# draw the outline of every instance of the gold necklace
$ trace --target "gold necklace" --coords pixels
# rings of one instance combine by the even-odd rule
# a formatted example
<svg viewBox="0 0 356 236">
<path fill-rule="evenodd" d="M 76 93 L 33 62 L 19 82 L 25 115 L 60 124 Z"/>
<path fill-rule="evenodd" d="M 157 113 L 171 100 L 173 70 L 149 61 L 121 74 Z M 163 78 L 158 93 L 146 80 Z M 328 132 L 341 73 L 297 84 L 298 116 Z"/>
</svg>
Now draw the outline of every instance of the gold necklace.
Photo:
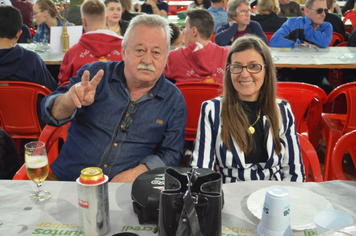
<svg viewBox="0 0 356 236">
<path fill-rule="evenodd" d="M 248 131 L 249 129 L 250 134 L 254 134 L 255 132 L 255 128 L 253 126 L 257 123 L 260 118 L 261 109 L 260 108 L 258 115 L 258 116 L 256 120 L 253 124 L 249 126 Z"/>
</svg>

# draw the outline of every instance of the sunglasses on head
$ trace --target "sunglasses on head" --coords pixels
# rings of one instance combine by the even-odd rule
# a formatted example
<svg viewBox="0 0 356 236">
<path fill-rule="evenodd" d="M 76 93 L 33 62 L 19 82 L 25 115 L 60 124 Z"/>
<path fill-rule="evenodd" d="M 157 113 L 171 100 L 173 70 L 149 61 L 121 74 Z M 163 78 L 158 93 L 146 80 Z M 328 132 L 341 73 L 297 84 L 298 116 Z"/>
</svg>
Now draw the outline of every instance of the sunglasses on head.
<svg viewBox="0 0 356 236">
<path fill-rule="evenodd" d="M 328 9 L 319 8 L 317 9 L 312 9 L 310 10 L 314 10 L 318 13 L 316 14 L 322 14 L 323 11 L 326 13 L 324 14 L 328 13 Z"/>
</svg>

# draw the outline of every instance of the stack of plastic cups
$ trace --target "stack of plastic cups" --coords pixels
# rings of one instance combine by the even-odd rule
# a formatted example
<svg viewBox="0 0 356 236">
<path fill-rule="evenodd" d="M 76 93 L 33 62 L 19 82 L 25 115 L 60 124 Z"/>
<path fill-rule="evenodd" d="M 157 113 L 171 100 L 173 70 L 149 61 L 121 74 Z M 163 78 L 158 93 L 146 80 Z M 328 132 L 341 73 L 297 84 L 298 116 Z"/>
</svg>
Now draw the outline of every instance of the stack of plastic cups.
<svg viewBox="0 0 356 236">
<path fill-rule="evenodd" d="M 289 191 L 285 187 L 281 186 L 272 186 L 267 189 L 263 209 L 261 220 L 257 227 L 257 231 L 258 235 L 265 236 L 292 236 L 292 230 L 290 224 L 290 202 Z"/>
</svg>

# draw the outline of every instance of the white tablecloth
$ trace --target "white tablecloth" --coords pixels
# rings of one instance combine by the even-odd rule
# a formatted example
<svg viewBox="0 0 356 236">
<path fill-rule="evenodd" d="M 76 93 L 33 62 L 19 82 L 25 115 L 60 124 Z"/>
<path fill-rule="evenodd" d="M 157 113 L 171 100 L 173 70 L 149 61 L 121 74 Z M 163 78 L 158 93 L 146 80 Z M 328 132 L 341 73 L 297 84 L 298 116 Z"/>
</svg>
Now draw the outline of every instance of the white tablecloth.
<svg viewBox="0 0 356 236">
<path fill-rule="evenodd" d="M 43 186 L 44 189 L 50 191 L 53 196 L 48 201 L 39 203 L 34 202 L 29 199 L 29 195 L 36 190 L 35 184 L 31 181 L 0 180 L 0 236 L 21 235 L 78 235 L 79 218 L 77 198 L 77 187 L 75 182 L 56 182 L 46 181 Z M 304 188 L 323 196 L 330 201 L 334 208 L 346 212 L 356 220 L 356 182 L 352 181 L 332 181 L 320 183 L 298 183 L 262 181 L 254 181 L 250 182 L 241 182 L 234 184 L 228 184 L 224 185 L 225 204 L 222 212 L 223 236 L 245 236 L 256 235 L 256 228 L 259 221 L 247 208 L 247 199 L 250 194 L 262 188 L 268 187 L 272 185 L 285 185 Z M 110 220 L 111 230 L 108 235 L 112 235 L 116 233 L 125 231 L 134 232 L 141 236 L 150 235 L 158 235 L 153 233 L 156 226 L 148 224 L 143 225 L 139 225 L 136 214 L 133 211 L 131 199 L 131 184 L 109 183 L 109 194 Z M 316 235 L 316 231 L 315 230 L 298 231 L 294 231 L 293 235 L 299 235 L 303 236 Z"/>
</svg>

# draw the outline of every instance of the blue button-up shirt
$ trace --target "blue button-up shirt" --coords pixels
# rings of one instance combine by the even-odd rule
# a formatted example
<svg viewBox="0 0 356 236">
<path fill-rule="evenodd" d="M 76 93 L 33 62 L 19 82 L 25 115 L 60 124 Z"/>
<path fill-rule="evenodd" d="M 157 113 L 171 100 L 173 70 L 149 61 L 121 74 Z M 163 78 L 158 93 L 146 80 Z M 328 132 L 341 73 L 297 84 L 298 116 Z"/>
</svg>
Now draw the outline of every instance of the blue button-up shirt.
<svg viewBox="0 0 356 236">
<path fill-rule="evenodd" d="M 126 79 L 123 72 L 124 62 L 98 62 L 82 67 L 77 76 L 72 78 L 69 85 L 60 87 L 42 101 L 42 117 L 50 125 L 59 126 L 71 121 L 67 139 L 58 157 L 51 165 L 53 172 L 62 180 L 74 180 L 80 175 L 80 171 L 86 167 L 97 166 L 102 168 L 104 173 L 111 179 L 117 174 L 143 163 L 150 169 L 158 167 L 179 165 L 183 152 L 186 119 L 187 115 L 186 105 L 183 96 L 177 87 L 164 78 L 163 74 L 151 90 L 137 101 L 137 109 L 133 115 L 132 123 L 127 133 L 120 130 L 127 106 L 131 103 L 130 94 L 126 85 Z M 91 78 L 101 69 L 105 70 L 104 75 L 96 90 L 94 104 L 75 110 L 71 117 L 65 120 L 57 121 L 50 113 L 55 98 L 69 90 L 70 86 L 80 81 L 84 70 L 89 70 Z"/>
<path fill-rule="evenodd" d="M 206 10 L 208 11 L 213 15 L 215 22 L 215 30 L 214 30 L 216 33 L 217 28 L 224 24 L 228 23 L 227 18 L 227 11 L 222 7 L 218 8 L 212 7 L 210 7 Z"/>
</svg>

